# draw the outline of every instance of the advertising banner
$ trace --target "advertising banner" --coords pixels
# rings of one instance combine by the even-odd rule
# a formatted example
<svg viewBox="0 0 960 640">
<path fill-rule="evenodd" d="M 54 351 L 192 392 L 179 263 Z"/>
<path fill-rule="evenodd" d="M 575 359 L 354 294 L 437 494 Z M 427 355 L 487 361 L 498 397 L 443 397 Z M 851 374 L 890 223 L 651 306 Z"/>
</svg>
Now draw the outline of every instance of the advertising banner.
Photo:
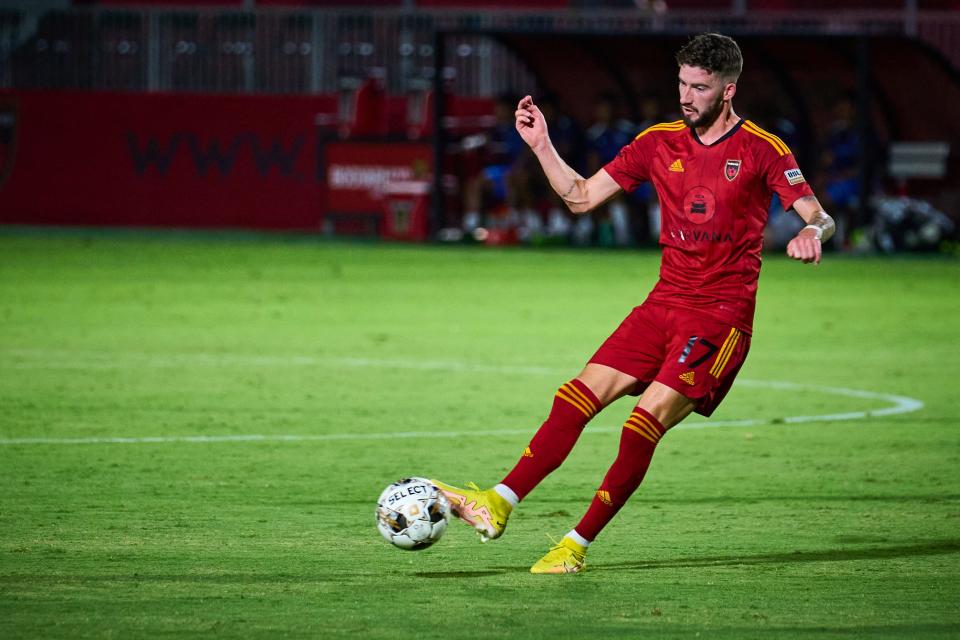
<svg viewBox="0 0 960 640">
<path fill-rule="evenodd" d="M 322 229 L 326 213 L 383 215 L 382 186 L 391 181 L 428 177 L 432 162 L 429 144 L 331 142 L 330 116 L 336 109 L 336 96 L 268 96 L 136 94 L 50 91 L 0 91 L 0 223 L 33 224 L 165 226 L 199 228 Z"/>
<path fill-rule="evenodd" d="M 324 153 L 326 178 L 329 191 L 327 204 L 330 212 L 340 214 L 359 213 L 380 213 L 383 209 L 384 192 L 390 189 L 391 183 L 431 180 L 432 148 L 428 143 L 333 142 L 326 145 Z"/>
</svg>

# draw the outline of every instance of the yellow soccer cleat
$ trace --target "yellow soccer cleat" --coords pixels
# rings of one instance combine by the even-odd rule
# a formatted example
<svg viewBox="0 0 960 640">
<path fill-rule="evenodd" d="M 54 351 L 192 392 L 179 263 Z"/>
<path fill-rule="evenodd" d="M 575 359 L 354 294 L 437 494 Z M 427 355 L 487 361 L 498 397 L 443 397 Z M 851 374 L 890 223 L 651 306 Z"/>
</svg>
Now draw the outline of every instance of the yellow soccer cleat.
<svg viewBox="0 0 960 640">
<path fill-rule="evenodd" d="M 531 573 L 538 574 L 557 574 L 576 573 L 586 569 L 585 556 L 588 549 L 568 537 L 565 537 L 557 544 L 541 559 L 530 569 Z"/>
<path fill-rule="evenodd" d="M 497 493 L 494 489 L 482 490 L 474 483 L 468 483 L 469 488 L 465 489 L 452 486 L 436 480 L 431 480 L 446 496 L 455 515 L 475 529 L 479 533 L 482 542 L 500 537 L 504 532 L 512 507 L 509 502 Z"/>
</svg>

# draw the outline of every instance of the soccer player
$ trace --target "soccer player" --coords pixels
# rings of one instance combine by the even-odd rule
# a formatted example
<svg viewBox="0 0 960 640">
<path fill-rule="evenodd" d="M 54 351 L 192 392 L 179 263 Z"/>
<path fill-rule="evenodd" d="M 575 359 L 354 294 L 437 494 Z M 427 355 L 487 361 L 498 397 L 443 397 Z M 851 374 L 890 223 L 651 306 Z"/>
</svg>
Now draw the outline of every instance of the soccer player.
<svg viewBox="0 0 960 640">
<path fill-rule="evenodd" d="M 591 358 L 581 373 L 558 389 L 549 415 L 508 475 L 492 489 L 460 488 L 434 481 L 447 495 L 456 514 L 480 532 L 482 541 L 501 536 L 512 509 L 567 457 L 587 423 L 609 403 L 627 394 L 641 397 L 623 426 L 618 453 L 581 521 L 530 570 L 534 573 L 571 573 L 583 570 L 588 547 L 639 486 L 663 435 L 692 412 L 710 416 L 729 390 L 749 350 L 761 256 L 762 235 L 772 194 L 778 194 L 786 210 L 792 207 L 807 224 L 788 244 L 787 256 L 805 263 L 820 263 L 821 243 L 833 235 L 834 223 L 813 194 L 789 149 L 780 139 L 734 113 L 732 102 L 742 68 L 741 50 L 732 38 L 710 32 L 692 38 L 677 54 L 679 99 L 683 120 L 652 125 L 622 149 L 617 157 L 586 180 L 556 154 L 541 113 L 529 95 L 520 100 L 515 114 L 517 130 L 536 155 L 550 183 L 575 215 L 587 212 L 618 194 L 650 180 L 658 193 L 662 209 L 660 278 L 642 305 L 635 308 Z"/>
</svg>

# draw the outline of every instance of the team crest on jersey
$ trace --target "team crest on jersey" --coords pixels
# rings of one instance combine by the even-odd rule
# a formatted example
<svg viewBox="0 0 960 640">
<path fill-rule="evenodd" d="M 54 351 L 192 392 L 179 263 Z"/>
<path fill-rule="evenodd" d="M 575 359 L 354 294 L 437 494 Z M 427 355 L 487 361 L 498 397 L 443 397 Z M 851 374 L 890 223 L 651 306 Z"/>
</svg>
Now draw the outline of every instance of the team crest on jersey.
<svg viewBox="0 0 960 640">
<path fill-rule="evenodd" d="M 790 169 L 784 172 L 785 177 L 790 185 L 794 185 L 805 182 L 805 179 L 800 170 L 798 169 Z"/>
<path fill-rule="evenodd" d="M 725 163 L 724 175 L 728 181 L 733 181 L 739 173 L 741 165 L 741 160 L 729 159 Z"/>
</svg>

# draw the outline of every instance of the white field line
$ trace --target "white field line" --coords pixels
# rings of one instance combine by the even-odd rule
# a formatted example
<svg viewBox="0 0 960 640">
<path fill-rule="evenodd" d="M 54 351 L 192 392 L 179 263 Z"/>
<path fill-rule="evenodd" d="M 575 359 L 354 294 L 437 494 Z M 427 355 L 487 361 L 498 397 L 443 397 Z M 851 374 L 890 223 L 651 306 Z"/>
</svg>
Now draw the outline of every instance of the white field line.
<svg viewBox="0 0 960 640">
<path fill-rule="evenodd" d="M 336 367 L 450 371 L 455 372 L 530 375 L 554 375 L 565 372 L 571 375 L 570 370 L 539 366 L 507 365 L 488 365 L 456 361 L 438 360 L 379 359 L 327 356 L 271 356 L 228 354 L 173 354 L 157 355 L 129 353 L 119 357 L 109 356 L 96 352 L 73 352 L 69 355 L 61 353 L 32 350 L 0 350 L 0 369 L 68 369 L 93 370 L 139 368 L 224 367 L 303 367 L 326 366 Z M 3 355 L 14 357 L 13 361 L 3 362 Z"/>
<path fill-rule="evenodd" d="M 571 375 L 571 370 L 549 367 L 474 364 L 454 361 L 432 361 L 300 356 L 252 356 L 232 354 L 181 354 L 157 356 L 146 354 L 128 354 L 120 358 L 108 357 L 96 352 L 77 352 L 68 360 L 63 360 L 64 353 L 36 350 L 8 350 L 0 353 L 14 357 L 15 362 L 6 362 L 0 357 L 0 368 L 33 369 L 65 368 L 70 369 L 115 369 L 139 367 L 157 368 L 201 366 L 328 366 L 449 371 L 456 372 L 526 375 Z M 276 442 L 309 442 L 476 437 L 525 435 L 533 432 L 533 426 L 522 429 L 474 430 L 468 431 L 430 431 L 268 435 L 264 434 L 57 438 L 0 438 L 0 446 L 42 444 L 138 444 L 163 443 Z M 895 415 L 916 411 L 924 407 L 923 401 L 903 396 L 855 389 L 776 381 L 740 379 L 735 383 L 740 386 L 880 400 L 890 405 L 876 409 L 826 414 L 790 416 L 779 419 L 756 419 L 684 422 L 675 429 L 695 429 L 843 421 Z M 587 433 L 609 433 L 620 431 L 620 425 L 613 427 L 591 426 Z"/>
</svg>

